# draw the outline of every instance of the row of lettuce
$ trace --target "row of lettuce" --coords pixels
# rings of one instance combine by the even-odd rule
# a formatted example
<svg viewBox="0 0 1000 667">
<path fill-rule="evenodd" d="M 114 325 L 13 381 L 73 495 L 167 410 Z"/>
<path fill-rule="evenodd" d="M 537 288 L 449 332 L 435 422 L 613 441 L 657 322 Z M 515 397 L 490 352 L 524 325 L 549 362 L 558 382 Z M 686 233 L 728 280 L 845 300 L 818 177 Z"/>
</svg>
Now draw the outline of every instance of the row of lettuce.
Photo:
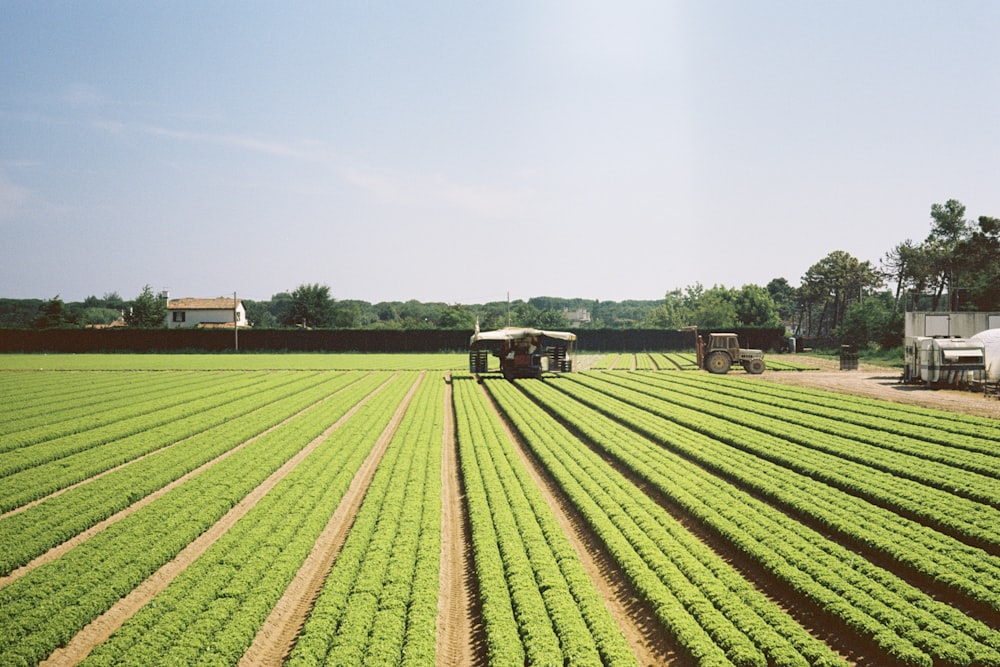
<svg viewBox="0 0 1000 667">
<path fill-rule="evenodd" d="M 404 414 L 344 550 L 321 595 L 294 659 L 303 665 L 324 660 L 314 637 L 328 641 L 332 609 L 337 608 L 337 582 L 346 578 L 355 582 L 340 630 L 352 646 L 366 597 L 378 596 L 371 664 L 391 664 L 380 657 L 392 649 L 401 655 L 405 644 L 410 664 L 426 664 L 434 649 L 440 531 L 440 474 L 442 383 L 420 381 L 423 375 L 379 373 L 333 373 L 299 378 L 298 392 L 258 394 L 257 409 L 224 420 L 104 475 L 2 516 L 4 551 L 19 550 L 18 527 L 37 526 L 35 553 L 65 539 L 159 485 L 149 503 L 118 519 L 54 560 L 5 576 L 0 592 L 0 664 L 37 664 L 73 639 L 87 625 L 157 572 L 257 491 L 272 476 L 280 480 L 148 604 L 91 653 L 84 664 L 237 664 L 306 558 L 359 469 L 395 416 Z M 384 555 L 382 572 L 353 577 L 350 556 L 369 570 L 385 545 L 365 547 L 364 527 L 377 521 L 376 541 L 389 529 L 391 547 Z M 100 506 L 91 518 L 74 523 L 70 516 L 82 501 Z M 180 461 L 191 456 L 212 459 L 189 479 Z M 64 526 L 42 545 L 45 524 Z M 21 553 L 6 560 L 21 563 L 32 556 Z M 395 483 L 403 470 L 408 470 L 405 486 Z M 95 456 L 110 445 L 90 447 Z M 387 528 L 386 517 L 397 521 L 397 528 Z M 398 511 L 388 509 L 392 493 Z M 409 610 L 401 622 L 399 608 Z M 382 593 L 372 593 L 381 580 Z"/>
<path fill-rule="evenodd" d="M 597 411 L 614 415 L 632 429 L 662 444 L 675 455 L 755 493 L 807 525 L 834 532 L 846 540 L 893 559 L 931 579 L 996 610 L 1000 610 L 1000 525 L 996 503 L 1000 497 L 1000 479 L 922 460 L 915 456 L 829 434 L 825 435 L 744 409 L 711 398 L 692 396 L 698 389 L 686 383 L 647 383 L 647 377 L 634 380 L 603 376 L 581 380 L 575 396 Z M 870 457 L 879 464 L 869 467 L 849 459 Z M 983 467 L 992 459 L 995 471 L 997 456 L 980 455 Z M 938 482 L 954 475 L 953 486 Z M 838 447 L 843 447 L 844 458 L 831 453 Z M 614 393 L 614 401 L 607 400 L 608 392 Z"/>
<path fill-rule="evenodd" d="M 289 665 L 426 665 L 434 662 L 441 544 L 441 468 L 443 436 L 443 383 L 425 380 L 420 385 L 369 486 L 348 537 L 331 570 L 289 659 Z"/>
<path fill-rule="evenodd" d="M 280 352 L 274 353 L 240 352 L 236 353 L 95 353 L 73 354 L 0 354 L 0 371 L 85 371 L 89 372 L 176 371 L 255 371 L 289 370 L 304 371 L 402 370 L 431 371 L 461 370 L 468 367 L 468 355 L 464 352 L 423 353 L 419 352 L 377 353 L 343 352 Z"/>
<path fill-rule="evenodd" d="M 655 621 L 646 633 L 667 638 L 654 649 L 700 665 L 844 665 L 851 654 L 885 665 L 1000 665 L 1000 464 L 1000 428 L 988 421 L 706 374 L 593 372 L 512 383 L 457 373 L 449 385 L 434 373 L 304 372 L 135 373 L 126 384 L 103 373 L 0 376 L 7 406 L 0 427 L 0 664 L 38 664 L 231 514 L 270 479 L 279 480 L 161 592 L 90 653 L 85 664 L 237 664 L 322 536 L 365 460 L 381 456 L 364 499 L 287 661 L 296 664 L 434 664 L 440 569 L 443 412 L 452 408 L 482 628 L 482 651 L 490 664 L 635 665 L 637 660 L 567 534 L 584 530 L 608 559 L 603 578 L 618 580 Z M 551 508 L 539 485 L 550 485 L 569 509 L 562 517 Z M 76 536 L 81 542 L 47 563 L 35 560 Z"/>
<path fill-rule="evenodd" d="M 524 464 L 519 460 L 510 440 L 474 381 L 455 381 L 455 406 L 461 471 L 465 489 L 488 654 L 491 664 L 576 664 L 580 665 L 635 664 L 635 659 L 563 531 Z"/>
<path fill-rule="evenodd" d="M 652 612 L 676 648 L 700 665 L 844 665 L 843 655 L 864 655 L 880 664 L 931 665 L 999 665 L 1000 564 L 994 539 L 998 442 L 990 422 L 957 419 L 947 427 L 957 432 L 978 427 L 978 443 L 967 441 L 953 468 L 946 464 L 950 447 L 916 437 L 927 415 L 900 409 L 897 437 L 877 452 L 863 451 L 883 439 L 872 431 L 856 441 L 817 429 L 810 434 L 788 430 L 801 418 L 794 403 L 785 407 L 787 415 L 755 411 L 736 397 L 762 390 L 733 379 L 640 373 L 628 374 L 588 373 L 515 384 L 488 378 L 482 384 L 524 444 L 614 561 L 620 574 Z M 512 577 L 528 566 L 518 561 L 526 537 L 520 522 L 539 522 L 548 510 L 539 504 L 513 511 L 518 529 L 499 530 L 508 521 L 503 482 L 492 482 L 497 500 L 485 500 L 494 521 L 472 526 L 483 538 L 475 544 L 476 566 L 491 605 L 483 610 L 489 649 L 504 663 L 556 651 L 552 634 L 560 638 L 558 605 L 548 598 L 551 583 L 534 588 L 500 577 L 499 569 Z M 487 468 L 518 464 L 509 438 L 503 435 L 480 390 L 470 379 L 455 381 L 465 482 L 479 475 L 467 460 L 491 455 Z M 825 628 L 829 645 L 807 632 L 785 606 Z M 857 401 L 856 412 L 881 412 L 877 419 L 893 422 L 891 407 Z M 710 538 L 697 539 L 668 509 L 708 532 Z M 745 562 L 739 572 L 705 542 Z M 502 532 L 519 537 L 515 547 L 496 549 Z M 973 469 L 991 470 L 994 474 L 965 479 Z M 851 443 L 842 458 L 828 452 Z M 817 411 L 823 407 L 820 393 L 811 397 Z M 784 600 L 780 608 L 764 594 Z M 914 460 L 929 461 L 923 470 Z"/>
<path fill-rule="evenodd" d="M 145 432 L 126 427 L 109 437 L 113 423 L 57 438 L 68 444 L 58 458 L 38 457 L 38 464 L 0 478 L 0 506 L 6 511 L 0 519 L 0 574 L 6 575 L 59 544 L 130 507 L 133 503 L 162 491 L 177 480 L 231 453 L 235 448 L 286 421 L 325 398 L 350 387 L 347 400 L 358 400 L 377 386 L 378 378 L 347 373 L 322 376 L 285 374 L 269 376 L 261 383 L 257 378 L 244 378 L 246 396 L 242 390 L 225 391 L 214 385 L 209 397 L 196 397 L 186 403 L 175 427 L 166 422 Z M 8 456 L 20 455 L 22 462 L 36 446 L 49 448 L 46 442 L 20 450 L 0 453 L 0 467 Z M 153 384 L 146 392 L 169 392 L 170 388 Z M 67 379 L 83 382 L 83 377 Z M 111 407 L 109 413 L 123 408 Z"/>
<path fill-rule="evenodd" d="M 603 354 L 589 365 L 590 370 L 607 370 L 626 371 L 630 370 L 645 371 L 663 371 L 692 370 L 698 368 L 697 358 L 694 352 L 643 352 L 639 353 Z M 772 356 L 768 356 L 765 361 L 767 370 L 778 371 L 794 370 L 798 371 L 818 369 L 815 365 L 806 359 L 799 361 L 794 361 L 792 357 L 777 359 Z"/>
<path fill-rule="evenodd" d="M 688 386 L 669 387 L 667 379 L 650 392 L 647 373 L 624 379 L 614 374 L 589 374 L 546 383 L 521 384 L 525 394 L 574 430 L 576 442 L 585 441 L 621 468 L 656 490 L 666 504 L 677 507 L 747 557 L 761 570 L 864 641 L 904 664 L 997 664 L 1000 660 L 1000 634 L 977 617 L 989 616 L 996 625 L 998 562 L 996 551 L 971 545 L 977 534 L 964 541 L 910 518 L 915 512 L 898 503 L 894 510 L 865 500 L 862 494 L 889 482 L 892 476 L 875 470 L 866 480 L 838 488 L 814 476 L 818 469 L 799 470 L 770 462 L 771 452 L 789 444 L 754 427 L 713 420 L 709 412 L 683 414 L 670 399 L 691 392 Z M 912 582 L 933 582 L 969 614 L 934 598 Z M 942 516 L 949 515 L 951 501 L 965 507 L 964 498 L 936 495 Z M 982 505 L 981 528 L 996 528 L 995 508 Z M 708 411 L 723 401 L 702 399 L 697 403 Z M 506 410 L 509 415 L 525 412 L 523 402 Z M 744 413 L 744 422 L 756 423 L 763 420 Z M 799 445 L 806 459 L 811 449 Z"/>
<path fill-rule="evenodd" d="M 845 664 L 838 656 L 773 604 L 652 500 L 636 492 L 636 485 L 610 467 L 566 428 L 553 420 L 548 413 L 506 382 L 489 382 L 489 391 L 512 421 L 533 454 L 537 456 L 627 578 L 629 585 L 652 609 L 657 621 L 678 647 L 702 665 L 824 665 Z M 536 383 L 529 388 L 532 392 L 548 389 Z"/>
<path fill-rule="evenodd" d="M 108 371 L 108 383 L 119 381 L 114 372 L 129 371 L 241 371 L 282 370 L 310 371 L 353 370 L 391 370 L 462 371 L 468 368 L 468 353 L 406 353 L 224 354 L 162 354 L 6 355 L 0 354 L 0 370 L 39 371 Z M 600 370 L 657 370 L 668 371 L 697 369 L 695 352 L 633 352 L 623 353 L 589 352 L 585 350 L 577 353 L 585 363 L 576 366 Z M 767 355 L 765 360 L 768 370 L 817 370 L 816 362 L 807 355 Z M 491 358 L 491 367 L 496 369 L 497 361 Z"/>
</svg>

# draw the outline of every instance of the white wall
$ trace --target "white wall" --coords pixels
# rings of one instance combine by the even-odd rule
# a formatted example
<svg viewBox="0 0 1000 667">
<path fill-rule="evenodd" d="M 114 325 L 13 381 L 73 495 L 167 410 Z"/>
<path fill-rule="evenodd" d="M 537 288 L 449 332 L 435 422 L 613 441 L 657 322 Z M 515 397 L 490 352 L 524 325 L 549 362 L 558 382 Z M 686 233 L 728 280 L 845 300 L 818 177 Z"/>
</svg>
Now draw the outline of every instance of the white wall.
<svg viewBox="0 0 1000 667">
<path fill-rule="evenodd" d="M 213 309 L 209 310 L 187 309 L 170 309 L 167 315 L 167 328 L 193 328 L 203 323 L 216 324 L 227 324 L 233 322 L 233 309 Z M 236 308 L 238 326 L 243 327 L 247 326 L 247 321 L 245 309 L 241 302 Z M 177 311 L 185 314 L 183 323 L 174 321 L 174 315 Z"/>
</svg>

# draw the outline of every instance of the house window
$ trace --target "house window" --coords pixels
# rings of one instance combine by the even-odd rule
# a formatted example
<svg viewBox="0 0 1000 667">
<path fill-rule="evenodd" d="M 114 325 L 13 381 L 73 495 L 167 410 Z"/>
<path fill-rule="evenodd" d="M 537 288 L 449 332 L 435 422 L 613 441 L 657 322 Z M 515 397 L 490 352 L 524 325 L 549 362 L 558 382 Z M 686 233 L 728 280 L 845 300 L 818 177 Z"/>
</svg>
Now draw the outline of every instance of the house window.
<svg viewBox="0 0 1000 667">
<path fill-rule="evenodd" d="M 172 311 L 172 321 L 176 323 L 181 323 L 185 322 L 185 315 L 186 315 L 185 311 Z"/>
</svg>

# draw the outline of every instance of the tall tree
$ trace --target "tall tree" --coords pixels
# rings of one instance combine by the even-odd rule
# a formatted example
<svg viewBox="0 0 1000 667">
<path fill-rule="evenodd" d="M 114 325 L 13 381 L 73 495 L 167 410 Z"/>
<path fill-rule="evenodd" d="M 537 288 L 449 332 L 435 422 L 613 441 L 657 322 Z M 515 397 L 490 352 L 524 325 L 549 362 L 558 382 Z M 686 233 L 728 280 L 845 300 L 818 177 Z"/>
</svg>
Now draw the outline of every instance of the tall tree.
<svg viewBox="0 0 1000 667">
<path fill-rule="evenodd" d="M 334 322 L 333 301 L 330 295 L 330 286 L 316 284 L 301 284 L 291 293 L 289 306 L 282 323 L 288 326 L 301 326 L 311 328 L 327 328 L 332 326 Z"/>
<path fill-rule="evenodd" d="M 924 244 L 926 266 L 931 270 L 932 284 L 935 290 L 933 309 L 938 309 L 943 294 L 947 292 L 949 299 L 948 310 L 957 310 L 957 287 L 963 282 L 966 266 L 961 250 L 971 235 L 971 227 L 964 217 L 967 208 L 957 200 L 951 199 L 944 204 L 933 204 L 931 208 L 932 229 Z"/>
<path fill-rule="evenodd" d="M 885 291 L 865 297 L 852 303 L 847 307 L 844 319 L 836 333 L 841 342 L 852 345 L 859 349 L 866 347 L 871 343 L 877 343 L 883 350 L 899 346 L 903 338 L 903 316 L 894 310 L 892 293 Z"/>
<path fill-rule="evenodd" d="M 882 278 L 869 261 L 862 262 L 844 251 L 838 250 L 832 252 L 808 269 L 802 280 L 803 299 L 810 314 L 809 334 L 819 336 L 828 335 L 841 325 L 848 304 L 861 299 L 872 289 L 882 284 Z M 817 322 L 812 321 L 813 314 L 817 316 Z"/>
<path fill-rule="evenodd" d="M 780 325 L 780 319 L 776 305 L 769 292 L 764 288 L 757 285 L 744 285 L 734 296 L 733 304 L 737 314 L 737 325 L 746 326 L 775 327 Z"/>
<path fill-rule="evenodd" d="M 165 299 L 153 294 L 151 287 L 147 284 L 126 311 L 124 318 L 127 326 L 138 328 L 158 328 L 166 326 L 167 306 Z"/>
<path fill-rule="evenodd" d="M 438 326 L 445 329 L 473 329 L 475 317 L 473 313 L 460 304 L 454 304 L 443 310 L 439 318 Z"/>
<path fill-rule="evenodd" d="M 332 326 L 339 328 L 354 328 L 358 326 L 361 320 L 361 305 L 355 301 L 338 301 L 333 303 L 332 310 Z"/>
<path fill-rule="evenodd" d="M 969 307 L 982 311 L 1000 310 L 1000 219 L 981 215 L 968 237 L 958 244 L 957 252 L 962 259 L 965 271 L 961 287 L 955 286 L 954 311 Z"/>
<path fill-rule="evenodd" d="M 680 289 L 675 289 L 666 293 L 663 302 L 648 311 L 643 321 L 643 326 L 647 328 L 662 328 L 667 329 L 680 328 L 691 323 L 688 308 L 685 304 L 684 296 Z"/>
<path fill-rule="evenodd" d="M 794 319 L 798 311 L 798 290 L 790 285 L 787 279 L 782 277 L 772 279 L 766 286 L 766 289 L 777 309 L 778 315 L 781 320 L 790 321 Z"/>
<path fill-rule="evenodd" d="M 715 285 L 710 289 L 702 291 L 694 290 L 691 294 L 698 293 L 697 300 L 693 308 L 692 314 L 693 324 L 705 329 L 722 328 L 729 328 L 735 326 L 738 320 L 738 313 L 735 305 L 736 291 L 720 285 Z"/>
<path fill-rule="evenodd" d="M 125 308 L 125 303 L 121 296 L 115 291 L 103 294 L 102 300 L 105 308 L 121 310 Z"/>
<path fill-rule="evenodd" d="M 296 326 L 291 316 L 292 302 L 292 297 L 290 293 L 286 292 L 280 292 L 273 295 L 267 305 L 267 312 L 271 314 L 274 324 L 280 326 Z"/>
<path fill-rule="evenodd" d="M 569 322 L 566 316 L 561 310 L 553 309 L 540 310 L 533 326 L 537 328 L 552 330 L 563 330 L 569 328 Z"/>
<path fill-rule="evenodd" d="M 35 322 L 35 328 L 41 329 L 66 327 L 74 323 L 73 318 L 66 308 L 64 303 L 57 295 L 45 303 Z"/>
<path fill-rule="evenodd" d="M 481 330 L 485 331 L 499 329 L 507 325 L 506 311 L 498 306 L 485 306 L 477 312 L 475 318 L 478 322 Z"/>
<path fill-rule="evenodd" d="M 894 311 L 905 310 L 905 301 L 908 290 L 913 289 L 919 294 L 925 291 L 930 281 L 929 267 L 930 263 L 927 251 L 923 246 L 917 246 L 911 239 L 906 239 L 884 255 L 881 261 L 881 271 L 885 278 L 895 282 L 894 301 Z"/>
</svg>

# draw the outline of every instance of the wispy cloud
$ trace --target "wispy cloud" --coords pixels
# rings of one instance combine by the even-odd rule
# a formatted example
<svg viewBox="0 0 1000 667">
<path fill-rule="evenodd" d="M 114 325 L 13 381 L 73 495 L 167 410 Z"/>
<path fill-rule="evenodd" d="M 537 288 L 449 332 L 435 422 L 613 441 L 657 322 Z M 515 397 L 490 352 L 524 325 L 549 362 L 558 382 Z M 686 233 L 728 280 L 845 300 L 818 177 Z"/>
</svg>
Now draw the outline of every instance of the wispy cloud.
<svg viewBox="0 0 1000 667">
<path fill-rule="evenodd" d="M 88 84 L 76 83 L 69 86 L 64 92 L 62 98 L 63 102 L 74 108 L 82 108 L 93 109 L 102 107 L 108 104 L 108 100 L 100 93 L 96 87 Z"/>
<path fill-rule="evenodd" d="M 324 159 L 325 152 L 314 146 L 262 139 L 256 137 L 221 133 L 200 132 L 174 129 L 156 126 L 137 126 L 137 130 L 146 134 L 196 143 L 212 144 L 240 149 L 248 151 L 298 160 L 319 161 Z"/>
<path fill-rule="evenodd" d="M 220 146 L 262 155 L 315 164 L 319 168 L 337 175 L 347 183 L 382 203 L 395 206 L 425 209 L 441 208 L 460 211 L 466 214 L 490 218 L 505 218 L 522 209 L 524 201 L 530 194 L 527 189 L 492 185 L 476 185 L 459 182 L 442 173 L 404 172 L 390 170 L 346 160 L 321 142 L 302 141 L 295 142 L 261 138 L 257 136 L 189 130 L 149 124 L 131 124 L 104 120 L 94 122 L 93 127 L 115 135 L 133 134 L 150 136 L 193 144 Z"/>
<path fill-rule="evenodd" d="M 26 159 L 8 159 L 0 163 L 2 167 L 13 170 L 26 170 L 40 167 L 44 164 L 40 160 Z"/>
<path fill-rule="evenodd" d="M 38 223 L 51 224 L 61 224 L 72 220 L 72 216 L 79 211 L 75 206 L 48 199 L 44 191 L 19 184 L 11 180 L 6 174 L 0 173 L 0 225 L 5 225 L 12 222 L 30 225 Z"/>
<path fill-rule="evenodd" d="M 125 99 L 110 96 L 96 86 L 83 82 L 76 82 L 64 88 L 59 96 L 59 101 L 65 106 L 77 111 L 105 111 L 109 109 L 153 108 L 151 104 L 135 99 Z"/>
<path fill-rule="evenodd" d="M 29 189 L 11 182 L 5 175 L 0 174 L 0 222 L 5 222 L 13 219 L 18 216 L 23 209 L 31 194 Z"/>
<path fill-rule="evenodd" d="M 107 118 L 90 121 L 89 125 L 96 130 L 117 136 L 142 135 L 180 141 L 187 143 L 228 147 L 251 152 L 297 160 L 318 162 L 326 160 L 327 152 L 315 144 L 286 142 L 263 139 L 254 136 L 189 130 L 150 124 L 124 122 Z"/>
<path fill-rule="evenodd" d="M 461 183 L 441 173 L 428 174 L 413 172 L 403 173 L 354 165 L 340 168 L 343 178 L 352 185 L 365 191 L 378 200 L 395 206 L 419 209 L 444 209 L 455 210 L 478 218 L 509 219 L 525 209 L 526 201 L 533 195 L 529 188 L 489 184 L 479 185 Z"/>
</svg>

